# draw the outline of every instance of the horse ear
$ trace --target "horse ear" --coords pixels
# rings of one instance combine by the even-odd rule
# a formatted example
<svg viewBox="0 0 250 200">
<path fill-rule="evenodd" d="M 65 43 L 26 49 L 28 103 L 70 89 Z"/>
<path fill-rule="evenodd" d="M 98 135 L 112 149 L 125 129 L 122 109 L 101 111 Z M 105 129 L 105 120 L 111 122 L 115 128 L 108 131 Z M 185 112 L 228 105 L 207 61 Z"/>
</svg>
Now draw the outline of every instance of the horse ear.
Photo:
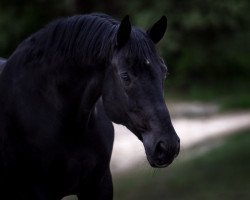
<svg viewBox="0 0 250 200">
<path fill-rule="evenodd" d="M 117 32 L 117 40 L 116 44 L 119 48 L 123 46 L 128 40 L 130 36 L 131 30 L 131 24 L 129 18 L 129 17 L 130 16 L 126 15 L 121 22 L 119 28 Z"/>
<path fill-rule="evenodd" d="M 166 31 L 167 27 L 167 20 L 166 16 L 162 16 L 161 19 L 156 22 L 151 28 L 147 30 L 147 33 L 152 40 L 155 44 L 159 42 L 163 37 Z"/>
</svg>

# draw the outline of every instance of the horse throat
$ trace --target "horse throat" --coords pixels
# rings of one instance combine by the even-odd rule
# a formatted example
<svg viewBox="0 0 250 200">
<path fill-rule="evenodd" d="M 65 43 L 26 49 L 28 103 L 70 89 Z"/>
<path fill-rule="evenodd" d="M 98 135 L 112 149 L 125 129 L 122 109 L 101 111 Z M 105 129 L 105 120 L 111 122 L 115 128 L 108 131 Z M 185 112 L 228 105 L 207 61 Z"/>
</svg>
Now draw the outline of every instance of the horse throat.
<svg viewBox="0 0 250 200">
<path fill-rule="evenodd" d="M 81 124 L 82 128 L 87 129 L 88 127 L 89 120 L 91 116 L 92 113 L 94 112 L 96 104 L 98 100 L 101 96 L 102 92 L 102 86 L 104 78 L 104 72 L 94 72 L 89 78 L 84 87 L 83 94 L 82 92 L 77 119 L 78 123 Z"/>
</svg>

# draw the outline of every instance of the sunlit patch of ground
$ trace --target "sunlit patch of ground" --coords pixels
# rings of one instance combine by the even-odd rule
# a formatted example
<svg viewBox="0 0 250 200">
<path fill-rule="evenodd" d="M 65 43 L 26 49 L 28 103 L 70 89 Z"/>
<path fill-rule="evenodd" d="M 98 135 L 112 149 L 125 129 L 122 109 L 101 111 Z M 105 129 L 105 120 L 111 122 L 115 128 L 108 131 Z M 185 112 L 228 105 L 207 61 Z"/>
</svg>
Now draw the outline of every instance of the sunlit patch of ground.
<svg viewBox="0 0 250 200">
<path fill-rule="evenodd" d="M 172 121 L 177 133 L 181 140 L 181 147 L 182 151 L 204 141 L 214 138 L 221 137 L 246 128 L 250 127 L 250 112 L 245 112 L 225 113 L 219 114 L 218 111 L 219 110 L 217 105 L 210 104 L 194 103 L 189 104 L 187 103 L 182 103 L 178 104 L 170 105 L 169 108 L 170 112 L 173 117 Z M 147 163 L 143 146 L 141 142 L 128 130 L 123 126 L 119 125 L 115 125 L 115 141 L 111 164 L 111 168 L 113 173 L 123 172 L 132 168 L 137 167 L 143 167 Z M 209 148 L 209 145 L 205 145 L 203 150 Z"/>
<path fill-rule="evenodd" d="M 183 159 L 183 155 L 180 156 L 178 160 L 167 168 L 158 170 L 153 170 L 149 168 L 144 169 L 140 168 L 135 168 L 123 174 L 118 174 L 114 176 L 115 200 L 135 200 L 139 199 L 148 200 L 171 200 L 233 200 L 237 199 L 242 200 L 250 200 L 250 175 L 249 171 L 250 167 L 250 153 L 249 149 L 250 143 L 250 128 L 248 130 L 237 132 L 229 136 L 219 139 L 220 143 L 218 146 L 218 140 L 217 140 L 203 142 L 213 144 L 215 141 L 215 146 L 200 154 L 193 153 L 198 149 L 184 151 L 190 155 L 188 159 Z"/>
</svg>

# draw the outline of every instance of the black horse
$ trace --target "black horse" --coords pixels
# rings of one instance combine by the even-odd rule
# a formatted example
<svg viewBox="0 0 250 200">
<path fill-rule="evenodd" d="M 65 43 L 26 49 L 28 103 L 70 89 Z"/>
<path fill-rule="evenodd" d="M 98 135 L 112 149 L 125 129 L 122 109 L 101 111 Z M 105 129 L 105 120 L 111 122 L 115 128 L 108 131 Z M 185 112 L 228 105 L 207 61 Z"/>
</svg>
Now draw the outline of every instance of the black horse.
<svg viewBox="0 0 250 200">
<path fill-rule="evenodd" d="M 1 64 L 4 68 L 0 77 L 0 199 L 7 200 L 55 200 L 71 194 L 76 194 L 79 199 L 94 199 L 108 200 L 112 199 L 112 180 L 109 166 L 112 150 L 114 133 L 111 121 L 124 125 L 129 129 L 143 142 L 148 160 L 152 167 L 167 167 L 179 153 L 179 139 L 173 127 L 163 96 L 163 83 L 167 68 L 155 48 L 155 44 L 159 42 L 166 30 L 167 24 L 166 17 L 162 17 L 146 32 L 132 26 L 127 15 L 120 23 L 105 14 L 93 14 L 69 17 L 55 21 L 23 41 L 7 61 Z"/>
</svg>

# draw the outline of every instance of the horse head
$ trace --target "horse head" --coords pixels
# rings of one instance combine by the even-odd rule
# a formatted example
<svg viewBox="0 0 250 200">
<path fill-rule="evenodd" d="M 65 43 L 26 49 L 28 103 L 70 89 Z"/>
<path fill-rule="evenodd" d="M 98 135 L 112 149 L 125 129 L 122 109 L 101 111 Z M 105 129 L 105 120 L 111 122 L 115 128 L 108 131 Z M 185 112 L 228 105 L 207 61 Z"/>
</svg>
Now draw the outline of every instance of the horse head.
<svg viewBox="0 0 250 200">
<path fill-rule="evenodd" d="M 156 167 L 164 167 L 170 164 L 179 153 L 180 145 L 180 141 L 171 122 L 170 116 L 164 99 L 163 90 L 164 81 L 167 72 L 167 68 L 163 60 L 158 53 L 155 46 L 163 37 L 167 27 L 167 20 L 164 16 L 158 21 L 146 32 L 131 26 L 128 15 L 121 22 L 117 29 L 114 48 L 104 80 L 102 96 L 105 110 L 108 116 L 113 122 L 124 125 L 136 135 L 143 143 L 146 152 L 147 158 L 151 166 Z"/>
</svg>

